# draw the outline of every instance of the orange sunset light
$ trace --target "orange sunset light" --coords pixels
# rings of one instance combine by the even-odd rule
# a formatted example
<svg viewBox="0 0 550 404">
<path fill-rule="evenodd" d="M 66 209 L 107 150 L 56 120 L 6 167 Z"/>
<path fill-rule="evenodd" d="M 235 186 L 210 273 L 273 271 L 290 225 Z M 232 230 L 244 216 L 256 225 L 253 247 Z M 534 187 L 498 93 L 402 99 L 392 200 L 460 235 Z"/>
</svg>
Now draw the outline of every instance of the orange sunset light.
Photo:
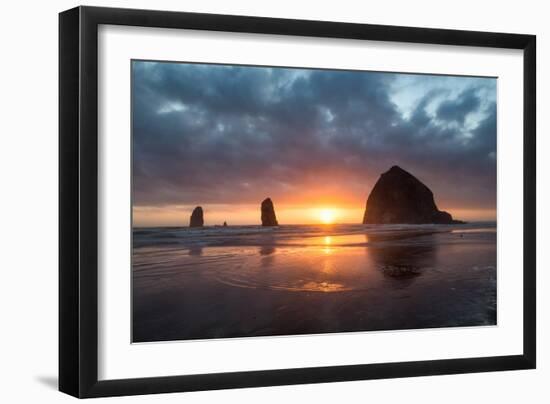
<svg viewBox="0 0 550 404">
<path fill-rule="evenodd" d="M 299 224 L 320 224 L 328 226 L 333 224 L 350 223 L 361 223 L 365 208 L 362 201 L 357 201 L 355 205 L 345 204 L 322 204 L 315 206 L 315 201 L 308 205 L 304 203 L 298 205 L 279 203 L 275 199 L 275 206 L 277 218 L 280 225 Z M 138 206 L 133 206 L 133 225 L 139 227 L 174 226 L 188 226 L 190 214 L 196 205 L 173 205 L 160 207 Z M 259 208 L 258 204 L 237 204 L 233 205 L 213 204 L 201 204 L 205 213 L 205 226 L 221 225 L 226 222 L 230 225 L 256 225 L 261 224 Z M 495 210 L 465 209 L 455 209 L 448 207 L 449 212 L 468 221 L 485 220 L 495 220 Z"/>
<path fill-rule="evenodd" d="M 319 219 L 321 223 L 326 224 L 331 224 L 335 222 L 336 216 L 336 212 L 334 209 L 330 208 L 324 208 L 319 210 Z"/>
</svg>

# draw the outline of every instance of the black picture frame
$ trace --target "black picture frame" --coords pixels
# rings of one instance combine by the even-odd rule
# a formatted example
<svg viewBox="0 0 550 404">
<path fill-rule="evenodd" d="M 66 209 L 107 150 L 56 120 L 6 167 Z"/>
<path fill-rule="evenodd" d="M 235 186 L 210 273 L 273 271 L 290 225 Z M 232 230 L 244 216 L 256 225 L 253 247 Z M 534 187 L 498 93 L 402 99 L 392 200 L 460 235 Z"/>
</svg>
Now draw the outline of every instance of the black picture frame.
<svg viewBox="0 0 550 404">
<path fill-rule="evenodd" d="M 298 384 L 509 370 L 535 368 L 536 364 L 536 130 L 536 37 L 532 35 L 463 31 L 302 20 L 142 10 L 87 7 L 77 7 L 59 14 L 59 355 L 59 390 L 79 398 Z M 98 376 L 98 107 L 98 28 L 99 24 L 169 28 L 334 38 L 517 49 L 523 50 L 524 69 L 523 86 L 523 134 L 524 148 L 523 181 L 524 226 L 523 243 L 523 353 L 519 355 L 406 362 L 189 375 L 99 381 Z"/>
</svg>

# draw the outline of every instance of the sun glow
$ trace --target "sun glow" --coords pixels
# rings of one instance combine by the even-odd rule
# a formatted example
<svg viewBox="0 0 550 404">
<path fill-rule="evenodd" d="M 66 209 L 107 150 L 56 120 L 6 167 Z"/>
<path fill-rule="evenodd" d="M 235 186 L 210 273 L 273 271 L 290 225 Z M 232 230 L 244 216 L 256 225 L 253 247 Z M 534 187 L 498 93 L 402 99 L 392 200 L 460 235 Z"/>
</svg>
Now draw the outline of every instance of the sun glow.
<svg viewBox="0 0 550 404">
<path fill-rule="evenodd" d="M 334 210 L 332 209 L 321 209 L 319 212 L 319 218 L 322 224 L 330 224 L 334 223 L 336 214 Z"/>
<path fill-rule="evenodd" d="M 275 209 L 278 222 L 282 225 L 293 225 L 312 224 L 330 226 L 339 223 L 360 223 L 364 214 L 364 208 L 363 204 L 351 205 L 333 203 L 322 204 L 315 201 L 298 205 L 289 205 L 275 202 Z M 169 205 L 161 207 L 153 206 L 133 206 L 133 225 L 137 227 L 188 226 L 191 213 L 198 203 L 188 205 Z M 238 225 L 257 225 L 261 224 L 259 204 L 201 204 L 204 212 L 204 226 L 222 225 L 225 221 L 229 226 Z"/>
</svg>

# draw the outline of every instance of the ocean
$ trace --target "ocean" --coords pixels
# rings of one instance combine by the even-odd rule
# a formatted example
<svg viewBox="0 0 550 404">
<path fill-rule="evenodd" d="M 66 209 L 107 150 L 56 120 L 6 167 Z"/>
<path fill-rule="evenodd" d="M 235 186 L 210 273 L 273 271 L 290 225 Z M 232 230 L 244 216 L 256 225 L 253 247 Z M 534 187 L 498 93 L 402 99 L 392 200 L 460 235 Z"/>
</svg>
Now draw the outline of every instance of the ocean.
<svg viewBox="0 0 550 404">
<path fill-rule="evenodd" d="M 493 221 L 458 225 L 360 225 L 356 224 L 259 226 L 134 228 L 133 233 L 132 274 L 132 334 L 134 342 L 309 334 L 340 332 L 415 329 L 422 328 L 496 325 L 496 225 Z"/>
</svg>

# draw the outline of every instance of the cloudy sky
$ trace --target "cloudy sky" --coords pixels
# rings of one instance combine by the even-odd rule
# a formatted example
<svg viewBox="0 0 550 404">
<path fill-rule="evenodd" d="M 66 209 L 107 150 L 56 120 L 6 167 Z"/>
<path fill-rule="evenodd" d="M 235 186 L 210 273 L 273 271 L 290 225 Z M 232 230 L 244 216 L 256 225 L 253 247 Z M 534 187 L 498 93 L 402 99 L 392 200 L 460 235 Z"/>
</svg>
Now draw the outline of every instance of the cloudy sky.
<svg viewBox="0 0 550 404">
<path fill-rule="evenodd" d="M 134 221 L 136 225 L 186 225 L 193 206 L 204 206 L 206 225 L 224 222 L 253 224 L 259 222 L 259 204 L 266 196 L 273 198 L 280 223 L 300 223 L 315 222 L 318 209 L 333 209 L 341 222 L 360 222 L 368 194 L 381 173 L 396 164 L 409 171 L 432 189 L 439 208 L 450 212 L 460 220 L 494 219 L 496 204 L 496 79 L 351 71 L 276 68 L 133 61 L 132 66 L 133 185 Z"/>
</svg>

